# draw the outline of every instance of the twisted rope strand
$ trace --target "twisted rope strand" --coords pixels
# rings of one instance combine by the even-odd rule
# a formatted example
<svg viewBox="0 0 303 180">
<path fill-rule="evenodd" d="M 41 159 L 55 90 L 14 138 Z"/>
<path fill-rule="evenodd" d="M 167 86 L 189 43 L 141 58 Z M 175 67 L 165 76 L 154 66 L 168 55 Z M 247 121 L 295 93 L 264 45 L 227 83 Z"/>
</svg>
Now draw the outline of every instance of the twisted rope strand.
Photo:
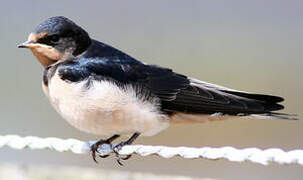
<svg viewBox="0 0 303 180">
<path fill-rule="evenodd" d="M 205 147 L 200 148 L 184 147 L 149 146 L 143 145 L 132 145 L 128 146 L 124 146 L 119 152 L 119 154 L 124 155 L 137 154 L 142 156 L 157 155 L 164 158 L 171 158 L 175 156 L 179 156 L 187 159 L 202 158 L 213 160 L 220 159 L 226 159 L 233 162 L 252 161 L 250 162 L 266 165 L 270 162 L 273 162 L 281 164 L 296 164 L 303 165 L 303 150 L 294 150 L 286 152 L 278 148 L 274 148 L 263 150 L 256 148 L 237 149 L 233 147 L 223 147 L 219 148 Z M 5 136 L 0 136 L 0 148 L 7 146 L 16 149 L 23 149 L 27 148 L 32 149 L 49 149 L 61 152 L 69 151 L 78 154 L 85 154 L 90 153 L 90 147 L 95 141 L 85 142 L 74 139 L 67 139 L 65 140 L 51 137 L 47 138 L 42 138 L 31 136 L 25 137 L 21 137 L 17 135 L 7 135 Z M 112 146 L 108 144 L 104 144 L 99 149 L 99 155 L 107 155 L 112 153 Z"/>
</svg>

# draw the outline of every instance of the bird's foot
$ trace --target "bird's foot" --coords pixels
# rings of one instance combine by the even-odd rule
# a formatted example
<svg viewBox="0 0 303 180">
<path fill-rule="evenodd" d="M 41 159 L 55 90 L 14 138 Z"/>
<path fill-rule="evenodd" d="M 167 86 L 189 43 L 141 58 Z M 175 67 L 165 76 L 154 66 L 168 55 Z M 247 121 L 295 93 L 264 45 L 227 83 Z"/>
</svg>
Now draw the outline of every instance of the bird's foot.
<svg viewBox="0 0 303 180">
<path fill-rule="evenodd" d="M 106 144 L 112 145 L 111 144 L 112 142 L 119 137 L 120 137 L 119 135 L 115 135 L 105 140 L 102 139 L 97 142 L 91 146 L 91 150 L 93 159 L 97 164 L 99 162 L 96 159 L 96 153 L 99 153 L 98 149 L 101 145 Z M 104 158 L 108 157 L 110 155 L 103 155 L 105 156 L 99 155 L 99 157 Z"/>
<path fill-rule="evenodd" d="M 116 145 L 112 148 L 116 158 L 116 160 L 120 166 L 124 166 L 123 165 L 121 161 L 122 160 L 127 160 L 133 155 L 128 155 L 125 157 L 121 157 L 121 154 L 120 156 L 119 152 L 122 148 L 123 146 L 128 145 L 127 142 L 122 142 Z"/>
<path fill-rule="evenodd" d="M 118 144 L 113 147 L 112 146 L 113 151 L 115 154 L 116 160 L 120 166 L 124 166 L 123 165 L 121 161 L 122 160 L 126 160 L 130 159 L 132 155 L 128 155 L 124 157 L 121 157 L 120 153 L 119 155 L 119 151 L 123 148 L 122 147 L 126 145 L 131 145 L 136 138 L 140 135 L 139 133 L 135 133 L 129 140 L 125 141 L 122 142 Z"/>
</svg>

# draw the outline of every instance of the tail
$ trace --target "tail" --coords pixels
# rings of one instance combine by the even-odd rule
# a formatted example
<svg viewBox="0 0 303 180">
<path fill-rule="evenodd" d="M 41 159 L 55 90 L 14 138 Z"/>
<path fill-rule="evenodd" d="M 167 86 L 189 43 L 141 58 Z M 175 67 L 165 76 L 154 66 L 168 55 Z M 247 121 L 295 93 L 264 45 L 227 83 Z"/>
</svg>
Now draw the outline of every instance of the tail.
<svg viewBox="0 0 303 180">
<path fill-rule="evenodd" d="M 173 119 L 179 122 L 187 119 L 188 122 L 195 122 L 205 118 L 210 120 L 215 119 L 222 119 L 220 115 L 227 116 L 237 117 L 242 116 L 256 116 L 264 118 L 282 119 L 297 120 L 290 114 L 276 113 L 275 111 L 284 109 L 284 106 L 280 104 L 284 99 L 281 97 L 269 95 L 249 93 L 247 92 L 239 91 L 194 79 L 190 79 L 190 85 L 185 89 L 180 90 L 175 99 L 171 101 L 163 101 L 162 106 L 163 109 L 169 112 L 173 112 Z M 204 116 L 209 114 L 210 118 Z"/>
<path fill-rule="evenodd" d="M 284 100 L 284 98 L 277 96 L 268 95 L 258 94 L 252 94 L 243 92 L 233 91 L 224 91 L 224 92 L 238 96 L 243 97 L 250 99 L 257 100 L 255 101 L 260 101 L 264 107 L 264 109 L 266 113 L 245 115 L 244 113 L 244 116 L 248 116 L 253 117 L 267 119 L 275 119 L 294 120 L 298 120 L 298 118 L 296 118 L 297 114 L 280 113 L 274 112 L 272 111 L 276 111 L 284 109 L 284 106 L 278 103 L 285 101 Z"/>
<path fill-rule="evenodd" d="M 255 94 L 238 91 L 235 91 L 223 90 L 223 92 L 234 95 L 252 100 L 262 104 L 265 110 L 257 112 L 256 114 L 266 114 L 269 116 L 275 116 L 280 115 L 287 116 L 292 114 L 275 113 L 272 111 L 276 111 L 284 109 L 284 106 L 278 103 L 284 101 L 284 98 L 277 96 L 268 95 L 260 94 Z M 253 114 L 255 113 L 250 113 Z"/>
<path fill-rule="evenodd" d="M 280 113 L 270 112 L 272 113 L 260 114 L 254 114 L 248 115 L 248 117 L 262 119 L 273 119 L 288 120 L 299 120 L 299 118 L 295 118 L 299 115 L 295 114 Z"/>
</svg>

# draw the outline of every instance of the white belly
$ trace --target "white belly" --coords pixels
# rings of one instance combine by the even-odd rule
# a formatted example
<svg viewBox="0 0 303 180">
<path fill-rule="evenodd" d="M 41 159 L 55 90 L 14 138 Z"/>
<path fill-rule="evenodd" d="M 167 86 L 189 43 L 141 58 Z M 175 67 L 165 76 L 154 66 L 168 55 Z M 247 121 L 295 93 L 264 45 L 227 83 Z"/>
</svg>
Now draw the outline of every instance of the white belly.
<svg viewBox="0 0 303 180">
<path fill-rule="evenodd" d="M 134 90 L 129 86 L 127 90 L 123 90 L 111 82 L 105 81 L 95 81 L 87 89 L 86 82 L 76 83 L 68 83 L 60 79 L 56 73 L 49 83 L 48 87 L 43 87 L 45 92 L 49 98 L 51 103 L 60 115 L 75 127 L 85 132 L 105 136 L 109 136 L 115 134 L 128 134 L 138 132 L 148 136 L 153 135 L 168 127 L 169 123 L 169 120 L 167 116 L 160 113 L 156 105 L 157 102 L 145 102 L 137 98 Z"/>
</svg>

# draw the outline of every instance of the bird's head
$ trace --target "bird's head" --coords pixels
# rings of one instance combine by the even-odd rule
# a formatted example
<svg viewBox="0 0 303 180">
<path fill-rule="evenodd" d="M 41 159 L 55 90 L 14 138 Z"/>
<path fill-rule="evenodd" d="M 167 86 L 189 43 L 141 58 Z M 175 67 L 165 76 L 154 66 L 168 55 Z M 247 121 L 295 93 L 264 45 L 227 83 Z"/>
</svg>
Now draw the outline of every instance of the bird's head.
<svg viewBox="0 0 303 180">
<path fill-rule="evenodd" d="M 87 32 L 73 22 L 67 18 L 60 16 L 52 17 L 39 24 L 34 31 L 30 33 L 27 41 L 17 46 L 20 48 L 29 48 L 39 61 L 44 67 L 55 63 L 60 60 L 64 60 L 73 57 L 77 56 L 85 51 L 91 45 L 91 40 Z"/>
</svg>

